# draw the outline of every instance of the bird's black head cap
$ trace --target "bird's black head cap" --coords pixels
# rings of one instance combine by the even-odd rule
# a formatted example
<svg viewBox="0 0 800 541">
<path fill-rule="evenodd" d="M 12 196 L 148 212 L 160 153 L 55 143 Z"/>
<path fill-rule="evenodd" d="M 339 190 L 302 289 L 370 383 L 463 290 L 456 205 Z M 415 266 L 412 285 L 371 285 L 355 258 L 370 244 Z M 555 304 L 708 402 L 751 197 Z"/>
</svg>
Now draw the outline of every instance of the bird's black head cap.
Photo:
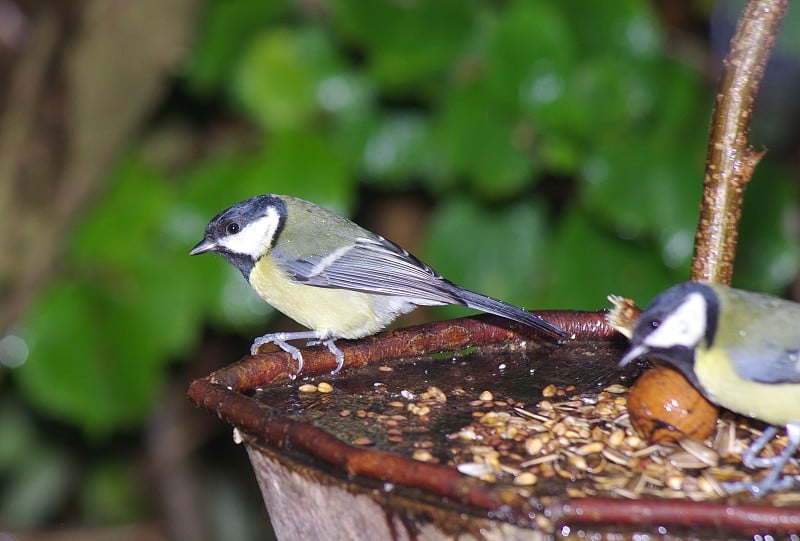
<svg viewBox="0 0 800 541">
<path fill-rule="evenodd" d="M 247 279 L 256 261 L 273 247 L 285 225 L 287 210 L 284 201 L 275 195 L 258 195 L 236 204 L 216 215 L 206 226 L 204 239 L 191 250 L 190 256 L 208 252 L 217 252 L 242 272 Z"/>
<path fill-rule="evenodd" d="M 641 355 L 647 354 L 674 366 L 696 385 L 698 384 L 694 371 L 695 349 L 702 341 L 708 348 L 713 342 L 718 323 L 719 305 L 718 297 L 709 285 L 698 282 L 687 282 L 675 286 L 658 295 L 640 316 L 634 327 L 630 350 L 620 364 L 624 364 Z"/>
</svg>

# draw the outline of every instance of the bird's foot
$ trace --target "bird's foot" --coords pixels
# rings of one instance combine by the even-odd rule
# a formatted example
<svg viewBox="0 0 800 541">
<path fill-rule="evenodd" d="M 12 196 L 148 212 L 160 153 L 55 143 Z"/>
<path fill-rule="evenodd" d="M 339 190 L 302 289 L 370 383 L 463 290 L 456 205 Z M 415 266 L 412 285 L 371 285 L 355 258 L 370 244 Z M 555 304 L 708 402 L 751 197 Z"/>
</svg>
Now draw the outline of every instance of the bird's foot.
<svg viewBox="0 0 800 541">
<path fill-rule="evenodd" d="M 289 344 L 288 340 L 299 340 L 303 339 L 308 340 L 307 345 L 322 345 L 326 346 L 336 359 L 337 365 L 332 374 L 338 373 L 344 365 L 344 354 L 335 344 L 335 338 L 326 338 L 322 337 L 316 332 L 310 331 L 308 332 L 274 333 L 262 336 L 255 339 L 251 347 L 251 355 L 256 355 L 261 345 L 268 343 L 273 343 L 281 349 L 289 354 L 298 364 L 297 372 L 293 378 L 301 373 L 303 366 L 303 356 L 298 348 Z"/>
<path fill-rule="evenodd" d="M 775 457 L 771 457 L 763 458 L 758 456 L 766 445 L 777 433 L 779 429 L 775 426 L 769 426 L 763 431 L 761 435 L 747 450 L 742 457 L 742 463 L 749 468 L 763 468 L 771 466 L 775 464 Z"/>
<path fill-rule="evenodd" d="M 763 480 L 759 482 L 751 482 L 743 481 L 722 483 L 723 489 L 729 494 L 733 494 L 746 491 L 751 493 L 754 497 L 759 498 L 770 492 L 777 491 L 786 491 L 800 488 L 800 476 L 794 475 L 788 475 L 781 478 L 771 479 L 771 474 Z"/>
<path fill-rule="evenodd" d="M 274 333 L 261 336 L 255 339 L 251 347 L 251 355 L 256 355 L 260 346 L 269 343 L 273 343 L 285 352 L 289 353 L 293 359 L 297 362 L 297 370 L 295 374 L 291 376 L 293 380 L 299 375 L 303 367 L 303 358 L 302 354 L 298 348 L 288 343 L 287 340 L 307 338 L 307 333 Z M 293 336 L 300 334 L 304 336 Z"/>
<path fill-rule="evenodd" d="M 742 461 L 747 468 L 757 468 L 771 467 L 772 469 L 766 477 L 758 482 L 739 482 L 723 483 L 723 487 L 730 493 L 748 490 L 754 497 L 759 498 L 772 491 L 788 490 L 800 486 L 800 476 L 794 475 L 780 476 L 785 466 L 793 460 L 793 456 L 800 445 L 800 425 L 792 423 L 785 426 L 789 442 L 780 455 L 769 457 L 759 457 L 758 455 L 765 446 L 775 435 L 779 429 L 774 426 L 767 427 L 762 434 L 750 447 L 743 456 Z"/>
<path fill-rule="evenodd" d="M 328 338 L 326 339 L 317 339 L 307 342 L 307 346 L 316 345 L 325 345 L 335 357 L 337 362 L 337 367 L 330 373 L 335 374 L 339 372 L 343 366 L 344 362 L 344 354 L 335 344 L 335 338 Z"/>
</svg>

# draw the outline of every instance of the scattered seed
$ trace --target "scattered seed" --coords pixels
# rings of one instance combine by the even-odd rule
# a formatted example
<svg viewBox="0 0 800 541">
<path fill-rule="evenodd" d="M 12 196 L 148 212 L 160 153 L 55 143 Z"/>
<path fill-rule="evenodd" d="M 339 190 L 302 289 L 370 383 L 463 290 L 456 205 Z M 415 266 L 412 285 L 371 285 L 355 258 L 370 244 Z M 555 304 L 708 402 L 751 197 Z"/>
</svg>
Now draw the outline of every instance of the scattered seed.
<svg viewBox="0 0 800 541">
<path fill-rule="evenodd" d="M 623 488 L 616 488 L 613 492 L 617 495 L 624 498 L 629 499 L 638 499 L 639 495 L 633 491 Z"/>
<path fill-rule="evenodd" d="M 325 394 L 333 392 L 333 387 L 330 383 L 326 382 L 322 381 L 324 382 L 320 382 L 317 386 L 317 390 L 321 393 L 325 393 Z"/>
<path fill-rule="evenodd" d="M 556 454 L 551 454 L 539 457 L 524 462 L 520 464 L 520 467 L 525 468 L 537 465 L 556 461 L 560 457 Z"/>
<path fill-rule="evenodd" d="M 339 412 L 339 416 L 342 417 L 348 417 L 350 416 L 352 412 L 348 409 L 344 409 Z"/>
<path fill-rule="evenodd" d="M 588 456 L 586 460 L 587 464 L 587 472 L 595 475 L 605 471 L 608 464 L 608 462 L 603 456 L 598 454 Z"/>
<path fill-rule="evenodd" d="M 545 532 L 553 530 L 553 522 L 543 513 L 537 513 L 535 517 L 535 522 L 540 531 L 545 531 Z"/>
<path fill-rule="evenodd" d="M 627 498 L 649 497 L 703 501 L 726 497 L 722 483 L 759 479 L 762 474 L 750 475 L 740 469 L 739 454 L 761 433 L 741 419 L 736 423 L 722 417 L 714 438 L 704 441 L 686 440 L 676 444 L 651 444 L 640 438 L 632 428 L 627 410 L 627 388 L 616 383 L 595 394 L 575 395 L 573 390 L 552 386 L 534 408 L 525 409 L 524 405 L 483 391 L 478 400 L 471 401 L 473 421 L 449 436 L 452 454 L 467 458 L 460 461 L 474 477 L 491 482 L 503 480 L 517 486 L 520 494 L 531 496 L 533 492 L 527 489 L 541 479 L 561 478 L 582 481 L 563 489 L 571 497 L 612 496 Z M 424 407 L 436 408 L 434 392 L 429 386 L 415 403 L 406 405 L 407 410 L 413 413 Z M 786 438 L 777 437 L 768 444 L 762 455 L 766 457 L 778 455 L 786 444 Z M 466 392 L 448 391 L 453 396 L 466 396 Z M 786 494 L 769 495 L 770 502 Z M 413 427 L 421 417 L 414 417 L 409 423 Z M 414 443 L 414 450 L 428 450 Z M 800 472 L 794 465 L 789 473 Z"/>
<path fill-rule="evenodd" d="M 585 458 L 582 456 L 574 454 L 568 454 L 568 460 L 569 464 L 573 466 L 577 469 L 584 472 L 588 470 L 588 465 Z"/>
<path fill-rule="evenodd" d="M 662 452 L 666 446 L 659 444 L 654 444 L 634 451 L 631 455 L 636 458 L 651 456 L 653 459 L 652 455 Z M 642 441 L 642 445 L 644 444 Z"/>
<path fill-rule="evenodd" d="M 629 466 L 632 460 L 629 456 L 613 448 L 605 447 L 602 451 L 602 455 L 608 460 L 616 464 L 625 466 Z"/>
<path fill-rule="evenodd" d="M 727 491 L 723 488 L 722 484 L 707 471 L 703 471 L 700 478 L 698 480 L 698 488 L 703 491 L 714 495 L 718 497 L 723 497 L 727 496 Z"/>
<path fill-rule="evenodd" d="M 394 369 L 392 367 L 384 365 L 378 367 L 378 371 L 383 372 L 392 372 Z"/>
<path fill-rule="evenodd" d="M 615 429 L 609 436 L 607 440 L 608 444 L 613 447 L 620 447 L 625 439 L 625 431 L 621 429 Z"/>
<path fill-rule="evenodd" d="M 369 438 L 365 437 L 358 437 L 353 441 L 354 445 L 361 446 L 370 446 L 374 444 L 373 440 Z"/>
<path fill-rule="evenodd" d="M 432 462 L 434 459 L 433 455 L 429 451 L 421 449 L 417 449 L 412 453 L 412 458 L 419 461 L 428 462 Z"/>
<path fill-rule="evenodd" d="M 589 443 L 585 444 L 573 450 L 576 454 L 581 456 L 585 456 L 590 454 L 599 453 L 604 449 L 605 445 L 599 441 Z"/>
<path fill-rule="evenodd" d="M 714 449 L 718 452 L 721 457 L 725 458 L 740 454 L 744 451 L 737 444 L 736 431 L 736 427 L 733 422 L 721 420 L 718 429 L 714 442 Z"/>
<path fill-rule="evenodd" d="M 429 386 L 427 391 L 436 402 L 444 403 L 447 402 L 447 397 L 444 391 L 442 391 L 439 387 L 433 386 Z"/>
<path fill-rule="evenodd" d="M 417 404 L 409 404 L 407 409 L 411 413 L 418 416 L 422 416 L 426 415 L 430 413 L 430 407 L 425 405 L 421 406 Z"/>
<path fill-rule="evenodd" d="M 543 400 L 538 403 L 538 408 L 542 411 L 553 411 L 553 405 L 550 401 L 544 400 Z"/>
<path fill-rule="evenodd" d="M 470 427 L 467 427 L 460 430 L 455 436 L 459 439 L 467 441 L 471 441 L 475 440 L 479 438 L 477 434 L 474 429 Z"/>
<path fill-rule="evenodd" d="M 667 477 L 665 481 L 665 485 L 669 488 L 676 491 L 681 490 L 685 476 L 681 475 L 674 474 Z"/>
<path fill-rule="evenodd" d="M 540 438 L 529 438 L 525 440 L 525 450 L 528 455 L 535 455 L 541 452 L 544 446 L 544 441 Z"/>
<path fill-rule="evenodd" d="M 538 477 L 534 473 L 530 472 L 523 472 L 516 476 L 512 481 L 514 485 L 521 486 L 531 486 L 537 483 Z"/>
<path fill-rule="evenodd" d="M 708 465 L 693 454 L 685 451 L 677 451 L 667 456 L 668 462 L 680 469 L 702 469 Z"/>
<path fill-rule="evenodd" d="M 639 449 L 644 447 L 645 443 L 642 439 L 637 436 L 629 436 L 623 439 L 623 444 L 630 449 Z"/>
<path fill-rule="evenodd" d="M 542 392 L 542 396 L 546 398 L 550 398 L 555 396 L 557 391 L 556 387 L 554 385 L 550 384 L 543 388 Z"/>
<path fill-rule="evenodd" d="M 298 391 L 302 393 L 313 393 L 318 391 L 318 389 L 317 385 L 306 383 L 307 384 L 303 384 L 298 387 Z"/>
<path fill-rule="evenodd" d="M 473 477 L 480 477 L 484 475 L 488 474 L 492 471 L 490 467 L 483 463 L 469 462 L 471 463 L 464 463 L 457 465 L 457 470 L 461 473 Z"/>
<path fill-rule="evenodd" d="M 517 413 L 522 416 L 542 422 L 545 422 L 549 420 L 549 418 L 524 409 L 520 407 L 515 407 L 514 410 Z"/>
<path fill-rule="evenodd" d="M 690 438 L 683 438 L 677 442 L 685 451 L 691 454 L 708 466 L 717 466 L 719 462 L 719 454 L 713 449 L 703 444 L 703 442 Z"/>
</svg>

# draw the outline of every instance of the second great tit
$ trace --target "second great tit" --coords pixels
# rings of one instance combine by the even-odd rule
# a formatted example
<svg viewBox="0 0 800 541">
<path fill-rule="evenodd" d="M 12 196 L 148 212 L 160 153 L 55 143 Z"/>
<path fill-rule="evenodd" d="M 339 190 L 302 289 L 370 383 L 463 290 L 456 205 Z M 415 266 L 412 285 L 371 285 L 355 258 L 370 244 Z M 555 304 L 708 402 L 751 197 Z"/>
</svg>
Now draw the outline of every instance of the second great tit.
<svg viewBox="0 0 800 541">
<path fill-rule="evenodd" d="M 238 269 L 260 297 L 278 310 L 311 330 L 307 332 L 273 333 L 256 338 L 250 350 L 254 355 L 264 343 L 274 343 L 298 361 L 298 374 L 302 368 L 303 359 L 299 350 L 286 342 L 290 340 L 305 340 L 326 345 L 337 359 L 336 374 L 343 366 L 344 356 L 334 342 L 338 338 L 355 339 L 371 335 L 383 329 L 397 317 L 421 305 L 463 305 L 530 325 L 556 338 L 564 337 L 564 331 L 536 315 L 498 300 L 462 288 L 450 282 L 398 245 L 361 227 L 337 213 L 307 201 L 290 196 L 269 194 L 252 197 L 221 212 L 206 226 L 204 239 L 191 250 L 190 255 L 217 252 Z"/>
<path fill-rule="evenodd" d="M 730 483 L 727 487 L 731 492 L 746 489 L 758 496 L 770 491 L 791 488 L 799 480 L 791 475 L 778 479 L 783 469 L 800 446 L 800 304 L 766 295 L 703 282 L 687 282 L 675 286 L 658 295 L 636 321 L 629 350 L 619 364 L 623 365 L 644 354 L 674 366 L 709 400 L 730 410 L 786 429 L 788 444 L 779 456 L 761 459 L 758 454 L 779 429 L 771 425 L 743 456 L 743 463 L 748 467 L 772 467 L 772 471 L 758 483 Z"/>
</svg>

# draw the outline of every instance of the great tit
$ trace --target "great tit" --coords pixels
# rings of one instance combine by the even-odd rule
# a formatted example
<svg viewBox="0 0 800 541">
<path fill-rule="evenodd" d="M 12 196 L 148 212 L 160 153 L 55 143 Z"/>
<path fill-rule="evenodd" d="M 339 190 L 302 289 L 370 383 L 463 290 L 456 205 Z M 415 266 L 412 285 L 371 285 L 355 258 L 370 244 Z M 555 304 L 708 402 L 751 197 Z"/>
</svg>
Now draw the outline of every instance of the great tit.
<svg viewBox="0 0 800 541">
<path fill-rule="evenodd" d="M 789 443 L 778 457 L 759 458 L 758 454 L 779 429 L 770 425 L 742 457 L 746 467 L 772 467 L 772 471 L 759 483 L 728 483 L 729 491 L 748 490 L 758 497 L 770 491 L 790 488 L 799 480 L 793 476 L 779 477 L 783 469 L 800 446 L 800 304 L 766 295 L 703 282 L 687 282 L 675 286 L 658 295 L 636 321 L 631 340 L 631 347 L 620 362 L 621 366 L 644 354 L 674 366 L 709 400 L 732 411 L 776 425 L 785 427 Z"/>
<path fill-rule="evenodd" d="M 558 339 L 566 335 L 562 329 L 522 309 L 460 287 L 450 282 L 398 245 L 361 227 L 337 213 L 307 201 L 290 196 L 269 194 L 252 197 L 221 212 L 206 225 L 204 238 L 190 251 L 190 255 L 217 252 L 238 269 L 261 298 L 286 315 L 311 330 L 307 332 L 273 333 L 256 338 L 250 350 L 254 355 L 264 343 L 274 343 L 293 357 L 298 363 L 299 374 L 304 360 L 299 350 L 286 342 L 290 340 L 310 340 L 309 344 L 325 344 L 337 360 L 336 374 L 341 368 L 345 359 L 334 340 L 362 338 L 382 330 L 397 317 L 421 305 L 463 305 L 530 325 Z"/>
</svg>

